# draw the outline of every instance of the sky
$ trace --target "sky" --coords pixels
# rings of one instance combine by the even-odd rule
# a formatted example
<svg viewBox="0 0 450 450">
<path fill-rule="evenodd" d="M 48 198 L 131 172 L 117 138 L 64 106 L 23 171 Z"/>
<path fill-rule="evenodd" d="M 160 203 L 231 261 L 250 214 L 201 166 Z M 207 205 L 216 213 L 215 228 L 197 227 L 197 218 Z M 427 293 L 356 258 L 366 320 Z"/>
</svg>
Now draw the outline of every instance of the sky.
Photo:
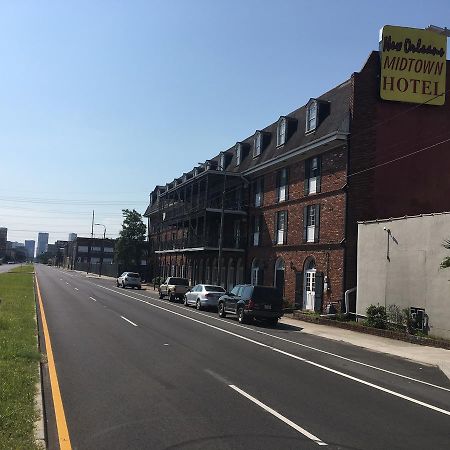
<svg viewBox="0 0 450 450">
<path fill-rule="evenodd" d="M 122 208 L 145 212 L 149 194 L 156 185 L 163 185 L 240 141 L 344 81 L 361 69 L 370 52 L 378 48 L 379 30 L 384 24 L 423 28 L 431 24 L 450 28 L 450 5 L 448 1 L 350 1 L 257 0 L 86 1 L 0 0 L 0 53 L 2 61 L 0 75 L 0 227 L 7 227 L 9 241 L 37 240 L 38 231 L 49 232 L 49 242 L 67 238 L 72 231 L 82 236 L 90 236 L 93 209 L 96 223 L 104 224 L 108 237 L 117 237 L 122 224 Z M 95 236 L 103 235 L 103 226 L 94 226 Z"/>
</svg>

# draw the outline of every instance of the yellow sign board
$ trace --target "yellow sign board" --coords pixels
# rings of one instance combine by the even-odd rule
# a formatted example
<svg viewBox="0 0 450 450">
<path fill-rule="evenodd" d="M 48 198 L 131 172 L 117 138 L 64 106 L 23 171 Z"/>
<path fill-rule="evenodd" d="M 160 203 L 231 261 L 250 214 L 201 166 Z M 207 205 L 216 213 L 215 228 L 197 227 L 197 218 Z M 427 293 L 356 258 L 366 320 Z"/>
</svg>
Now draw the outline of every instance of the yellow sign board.
<svg viewBox="0 0 450 450">
<path fill-rule="evenodd" d="M 432 105 L 441 105 L 445 104 L 447 37 L 432 31 L 411 28 L 391 26 L 384 26 L 380 32 L 381 73 L 380 82 L 380 97 L 385 100 L 415 103 L 424 103 Z"/>
</svg>

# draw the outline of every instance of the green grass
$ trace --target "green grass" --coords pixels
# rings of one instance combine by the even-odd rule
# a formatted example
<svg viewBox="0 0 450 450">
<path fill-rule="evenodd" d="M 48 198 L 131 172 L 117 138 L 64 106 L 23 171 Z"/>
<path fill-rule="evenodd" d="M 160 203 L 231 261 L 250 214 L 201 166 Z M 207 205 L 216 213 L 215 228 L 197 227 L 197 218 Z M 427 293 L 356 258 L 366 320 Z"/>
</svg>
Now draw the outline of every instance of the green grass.
<svg viewBox="0 0 450 450">
<path fill-rule="evenodd" d="M 34 423 L 36 419 L 35 402 L 36 384 L 39 379 L 38 361 L 40 360 L 40 354 L 37 349 L 34 293 L 33 280 L 33 265 L 25 265 L 7 273 L 0 274 L 0 422 L 0 449 L 37 449 L 34 439 Z"/>
</svg>

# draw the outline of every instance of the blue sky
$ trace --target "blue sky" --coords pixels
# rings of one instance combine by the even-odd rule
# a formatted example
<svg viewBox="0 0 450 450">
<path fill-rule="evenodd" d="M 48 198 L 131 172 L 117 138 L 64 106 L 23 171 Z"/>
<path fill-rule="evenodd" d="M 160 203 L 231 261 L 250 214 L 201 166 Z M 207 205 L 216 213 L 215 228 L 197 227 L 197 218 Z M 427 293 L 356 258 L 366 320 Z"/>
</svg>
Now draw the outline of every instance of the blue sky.
<svg viewBox="0 0 450 450">
<path fill-rule="evenodd" d="M 40 1 L 0 0 L 0 52 L 3 61 L 0 76 L 0 225 L 8 227 L 8 240 L 37 239 L 37 231 L 49 231 L 49 242 L 67 238 L 69 231 L 89 236 L 92 210 L 96 211 L 96 221 L 106 225 L 108 234 L 115 238 L 120 228 L 122 207 L 145 211 L 149 192 L 158 184 L 164 184 L 225 149 L 333 87 L 360 69 L 370 52 L 377 49 L 379 28 L 387 24 L 423 28 L 430 24 L 450 27 L 450 6 L 448 1 L 339 1 L 308 2 L 303 0 L 261 1 L 195 1 Z M 104 228 L 96 226 L 96 233 L 100 235 Z"/>
</svg>

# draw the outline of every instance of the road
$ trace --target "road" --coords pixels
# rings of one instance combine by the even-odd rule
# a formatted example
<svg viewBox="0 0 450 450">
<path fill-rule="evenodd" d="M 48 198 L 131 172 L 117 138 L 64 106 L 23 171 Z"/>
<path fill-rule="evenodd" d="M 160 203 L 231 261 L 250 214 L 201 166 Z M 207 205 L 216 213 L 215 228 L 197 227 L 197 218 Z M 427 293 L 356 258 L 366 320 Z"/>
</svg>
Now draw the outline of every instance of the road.
<svg viewBox="0 0 450 450">
<path fill-rule="evenodd" d="M 18 263 L 16 264 L 4 264 L 0 265 L 0 273 L 4 273 L 9 271 L 16 267 L 19 267 L 23 264 Z"/>
<path fill-rule="evenodd" d="M 313 449 L 323 445 L 333 449 L 445 449 L 450 443 L 450 382 L 438 369 L 367 351 L 357 347 L 301 333 L 301 328 L 281 324 L 276 328 L 253 325 L 240 325 L 233 318 L 220 319 L 216 313 L 200 311 L 159 299 L 154 292 L 117 288 L 113 282 L 41 265 L 35 265 L 48 325 L 72 448 L 84 449 Z M 58 447 L 48 380 L 44 382 L 50 450 Z"/>
</svg>

